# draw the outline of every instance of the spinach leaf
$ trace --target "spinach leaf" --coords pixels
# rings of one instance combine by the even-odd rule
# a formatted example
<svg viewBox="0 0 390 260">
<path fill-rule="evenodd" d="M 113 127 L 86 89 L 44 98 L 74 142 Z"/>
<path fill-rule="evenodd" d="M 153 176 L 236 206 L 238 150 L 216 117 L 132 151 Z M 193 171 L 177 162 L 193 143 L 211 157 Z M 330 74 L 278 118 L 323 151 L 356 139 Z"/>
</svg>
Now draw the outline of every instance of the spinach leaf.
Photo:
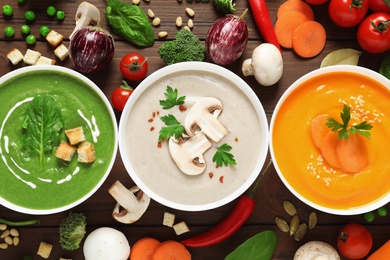
<svg viewBox="0 0 390 260">
<path fill-rule="evenodd" d="M 118 34 L 130 42 L 141 47 L 151 47 L 154 43 L 154 32 L 152 27 L 149 22 L 148 18 L 144 12 L 139 6 L 131 4 L 117 0 L 107 0 L 108 4 L 106 8 L 106 17 L 113 30 L 115 34 Z"/>
<path fill-rule="evenodd" d="M 276 248 L 277 244 L 277 236 L 275 232 L 271 230 L 267 230 L 260 233 L 250 238 L 243 243 L 239 246 L 224 259 L 226 260 L 271 260 Z"/>
<path fill-rule="evenodd" d="M 37 96 L 32 100 L 27 108 L 24 121 L 22 127 L 26 130 L 22 138 L 22 144 L 24 147 L 28 156 L 35 154 L 39 155 L 41 167 L 43 164 L 43 159 L 44 153 L 52 150 L 54 146 L 59 142 L 59 134 L 64 124 L 64 120 L 60 109 L 53 97 L 49 95 L 44 95 L 40 96 Z"/>
</svg>

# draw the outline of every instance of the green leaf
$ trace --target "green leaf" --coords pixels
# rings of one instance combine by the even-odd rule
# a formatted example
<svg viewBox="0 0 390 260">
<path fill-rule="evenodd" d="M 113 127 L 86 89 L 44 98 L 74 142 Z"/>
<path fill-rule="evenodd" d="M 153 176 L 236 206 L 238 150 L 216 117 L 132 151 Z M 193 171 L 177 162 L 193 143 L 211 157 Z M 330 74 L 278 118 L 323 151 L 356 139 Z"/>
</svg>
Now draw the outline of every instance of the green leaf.
<svg viewBox="0 0 390 260">
<path fill-rule="evenodd" d="M 233 155 L 230 152 L 232 148 L 231 146 L 225 143 L 218 147 L 216 152 L 212 159 L 212 161 L 216 163 L 218 165 L 216 166 L 222 167 L 224 164 L 225 166 L 232 165 L 236 165 L 236 162 Z"/>
<path fill-rule="evenodd" d="M 176 89 L 172 89 L 172 87 L 168 86 L 167 85 L 166 91 L 164 94 L 166 98 L 166 100 L 160 100 L 159 102 L 163 109 L 169 109 L 175 106 L 175 105 L 179 105 L 183 104 L 185 100 L 185 96 L 178 97 L 178 90 Z"/>
<path fill-rule="evenodd" d="M 177 139 L 181 137 L 185 131 L 185 129 L 172 114 L 170 114 L 166 116 L 162 116 L 161 119 L 166 125 L 166 127 L 162 127 L 159 133 L 159 140 L 167 139 L 173 136 Z"/>
<path fill-rule="evenodd" d="M 106 18 L 111 26 L 115 34 L 117 34 L 121 36 L 130 42 L 138 46 L 143 47 L 148 47 L 153 46 L 154 42 L 154 32 L 152 27 L 149 22 L 148 18 L 144 11 L 137 5 L 131 4 L 117 0 L 107 0 L 108 5 L 106 8 Z"/>
<path fill-rule="evenodd" d="M 41 167 L 43 164 L 44 153 L 52 150 L 54 146 L 58 144 L 59 140 L 59 134 L 64 124 L 64 120 L 60 109 L 53 97 L 49 95 L 44 95 L 42 96 L 36 96 L 30 103 L 26 111 L 25 118 L 22 127 L 26 130 L 22 138 L 22 143 L 26 151 L 29 156 L 35 154 L 39 155 Z"/>
<path fill-rule="evenodd" d="M 277 233 L 271 230 L 266 230 L 250 238 L 243 243 L 239 246 L 232 252 L 226 256 L 225 260 L 271 260 L 276 248 L 278 242 Z"/>
<path fill-rule="evenodd" d="M 334 65 L 342 65 L 340 64 L 349 65 L 357 65 L 362 52 L 353 49 L 347 48 L 337 50 L 333 51 L 326 56 L 322 61 L 320 67 L 324 67 Z"/>
</svg>

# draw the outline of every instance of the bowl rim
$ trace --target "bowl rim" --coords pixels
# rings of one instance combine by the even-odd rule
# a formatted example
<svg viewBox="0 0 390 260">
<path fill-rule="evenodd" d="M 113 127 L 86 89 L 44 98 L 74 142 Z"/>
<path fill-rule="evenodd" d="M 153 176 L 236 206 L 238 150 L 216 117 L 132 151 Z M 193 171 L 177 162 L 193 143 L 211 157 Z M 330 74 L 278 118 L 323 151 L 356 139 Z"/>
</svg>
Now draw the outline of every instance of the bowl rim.
<svg viewBox="0 0 390 260">
<path fill-rule="evenodd" d="M 331 65 L 333 66 L 322 67 L 309 72 L 296 80 L 289 86 L 279 99 L 271 117 L 270 126 L 270 140 L 269 144 L 270 148 L 270 154 L 276 171 L 281 180 L 291 193 L 292 193 L 299 199 L 307 205 L 311 206 L 313 208 L 329 214 L 338 215 L 356 215 L 365 213 L 376 209 L 387 204 L 390 200 L 390 193 L 380 198 L 376 201 L 372 203 L 358 207 L 349 209 L 334 209 L 314 203 L 298 193 L 288 182 L 283 175 L 276 160 L 273 147 L 273 129 L 276 117 L 283 103 L 290 95 L 290 94 L 302 84 L 313 77 L 335 72 L 347 72 L 361 74 L 375 80 L 386 87 L 390 90 L 390 81 L 382 75 L 370 69 L 364 67 L 352 65 Z"/>
<path fill-rule="evenodd" d="M 97 93 L 106 107 L 110 115 L 114 129 L 114 141 L 113 152 L 111 160 L 105 173 L 95 187 L 79 199 L 67 205 L 61 207 L 50 209 L 36 209 L 26 208 L 12 203 L 0 197 L 0 205 L 15 211 L 26 214 L 39 215 L 46 215 L 58 213 L 65 211 L 77 206 L 85 201 L 89 198 L 100 188 L 107 178 L 111 171 L 116 159 L 118 148 L 118 125 L 114 111 L 109 101 L 106 96 L 98 86 L 91 80 L 84 75 L 72 69 L 56 65 L 35 65 L 33 66 L 29 66 L 18 68 L 7 73 L 0 77 L 0 85 L 18 75 L 34 71 L 51 71 L 64 73 L 79 79 L 88 85 L 91 89 Z"/>
<path fill-rule="evenodd" d="M 268 121 L 263 107 L 258 97 L 249 85 L 241 78 L 230 70 L 215 64 L 206 62 L 201 62 L 191 61 L 172 64 L 164 67 L 152 73 L 139 84 L 130 97 L 123 110 L 119 124 L 119 149 L 125 168 L 132 179 L 139 188 L 154 200 L 162 204 L 171 208 L 186 211 L 200 211 L 213 209 L 224 205 L 232 201 L 245 192 L 256 179 L 260 172 L 264 164 L 268 153 L 269 137 Z M 182 71 L 190 71 L 205 72 L 219 75 L 225 77 L 235 85 L 247 96 L 255 110 L 260 124 L 263 129 L 261 129 L 260 140 L 264 147 L 260 149 L 258 161 L 254 169 L 247 180 L 235 192 L 224 198 L 210 203 L 204 204 L 188 205 L 171 201 L 162 197 L 147 187 L 141 179 L 136 174 L 129 160 L 126 146 L 126 142 L 120 140 L 126 140 L 126 128 L 129 116 L 133 106 L 143 92 L 153 83 L 161 78 L 173 73 L 181 72 Z"/>
</svg>

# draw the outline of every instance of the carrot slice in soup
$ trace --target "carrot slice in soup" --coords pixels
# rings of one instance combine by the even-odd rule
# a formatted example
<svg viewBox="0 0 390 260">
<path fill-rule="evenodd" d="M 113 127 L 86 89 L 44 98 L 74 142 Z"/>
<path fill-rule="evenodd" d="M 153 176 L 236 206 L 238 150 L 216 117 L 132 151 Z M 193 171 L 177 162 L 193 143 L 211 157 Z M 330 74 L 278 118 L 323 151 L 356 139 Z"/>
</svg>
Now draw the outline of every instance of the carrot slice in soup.
<svg viewBox="0 0 390 260">
<path fill-rule="evenodd" d="M 350 173 L 356 173 L 361 171 L 364 167 L 368 165 L 368 154 L 362 136 L 358 134 L 350 134 L 348 139 L 343 139 L 339 140 L 337 147 L 337 155 L 340 161 L 343 171 Z"/>
<path fill-rule="evenodd" d="M 319 23 L 315 21 L 307 21 L 302 23 L 297 26 L 293 32 L 292 39 L 292 47 L 296 54 L 304 58 L 309 58 L 313 57 L 317 55 L 322 51 L 325 46 L 326 42 L 326 32 L 324 27 Z"/>
<path fill-rule="evenodd" d="M 321 146 L 322 141 L 326 134 L 332 130 L 328 127 L 326 125 L 327 120 L 330 116 L 327 114 L 321 114 L 313 119 L 310 124 L 310 131 L 312 139 L 316 147 L 320 148 Z"/>
<path fill-rule="evenodd" d="M 326 162 L 332 166 L 333 167 L 337 168 L 341 168 L 341 165 L 340 160 L 336 151 L 337 147 L 339 143 L 338 134 L 332 131 L 329 131 L 325 136 L 322 141 L 320 149 L 321 149 L 321 153 Z"/>
<path fill-rule="evenodd" d="M 297 11 L 303 13 L 310 20 L 314 20 L 314 14 L 313 10 L 310 5 L 305 2 L 301 0 L 288 0 L 286 1 L 280 5 L 277 11 L 277 18 L 279 18 L 284 14 L 291 11 Z"/>
<path fill-rule="evenodd" d="M 150 237 L 146 237 L 137 241 L 132 247 L 130 253 L 130 260 L 152 260 L 152 257 L 154 250 L 160 243 L 158 240 Z"/>
<path fill-rule="evenodd" d="M 177 241 L 172 240 L 168 240 L 161 243 L 154 249 L 153 256 L 152 260 L 168 260 L 166 259 L 175 260 L 190 260 L 191 256 L 189 252 L 185 247 L 184 245 Z"/>
<path fill-rule="evenodd" d="M 293 34 L 297 27 L 303 23 L 309 21 L 309 17 L 308 19 L 307 16 L 300 12 L 296 11 L 290 11 L 285 13 L 276 20 L 275 24 L 275 28 L 274 28 L 277 39 L 279 43 L 282 47 L 291 49 L 293 46 L 292 37 L 293 39 Z"/>
</svg>

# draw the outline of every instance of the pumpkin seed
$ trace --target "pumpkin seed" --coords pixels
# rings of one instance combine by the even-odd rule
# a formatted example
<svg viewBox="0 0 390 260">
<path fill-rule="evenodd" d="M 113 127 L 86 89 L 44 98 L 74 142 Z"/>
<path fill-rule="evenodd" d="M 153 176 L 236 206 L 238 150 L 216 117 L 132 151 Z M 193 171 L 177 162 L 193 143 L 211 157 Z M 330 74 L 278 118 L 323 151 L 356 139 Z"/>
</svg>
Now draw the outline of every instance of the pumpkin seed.
<svg viewBox="0 0 390 260">
<path fill-rule="evenodd" d="M 291 216 L 293 216 L 297 214 L 297 212 L 296 208 L 291 202 L 286 200 L 286 201 L 283 202 L 283 206 L 286 212 Z"/>
<path fill-rule="evenodd" d="M 289 225 L 285 220 L 280 217 L 276 217 L 275 220 L 275 222 L 277 226 L 281 231 L 286 233 L 287 232 L 288 232 L 290 227 L 289 226 Z"/>
<path fill-rule="evenodd" d="M 300 221 L 298 215 L 294 215 L 291 219 L 290 221 L 289 232 L 290 236 L 294 235 L 298 229 L 300 225 Z"/>
<path fill-rule="evenodd" d="M 317 216 L 316 212 L 311 212 L 309 215 L 308 225 L 309 229 L 313 229 L 316 226 L 317 222 Z"/>
<path fill-rule="evenodd" d="M 294 235 L 294 240 L 299 241 L 301 241 L 304 237 L 307 231 L 308 226 L 307 225 L 306 223 L 301 223 L 303 224 L 300 224 L 297 230 Z"/>
</svg>

